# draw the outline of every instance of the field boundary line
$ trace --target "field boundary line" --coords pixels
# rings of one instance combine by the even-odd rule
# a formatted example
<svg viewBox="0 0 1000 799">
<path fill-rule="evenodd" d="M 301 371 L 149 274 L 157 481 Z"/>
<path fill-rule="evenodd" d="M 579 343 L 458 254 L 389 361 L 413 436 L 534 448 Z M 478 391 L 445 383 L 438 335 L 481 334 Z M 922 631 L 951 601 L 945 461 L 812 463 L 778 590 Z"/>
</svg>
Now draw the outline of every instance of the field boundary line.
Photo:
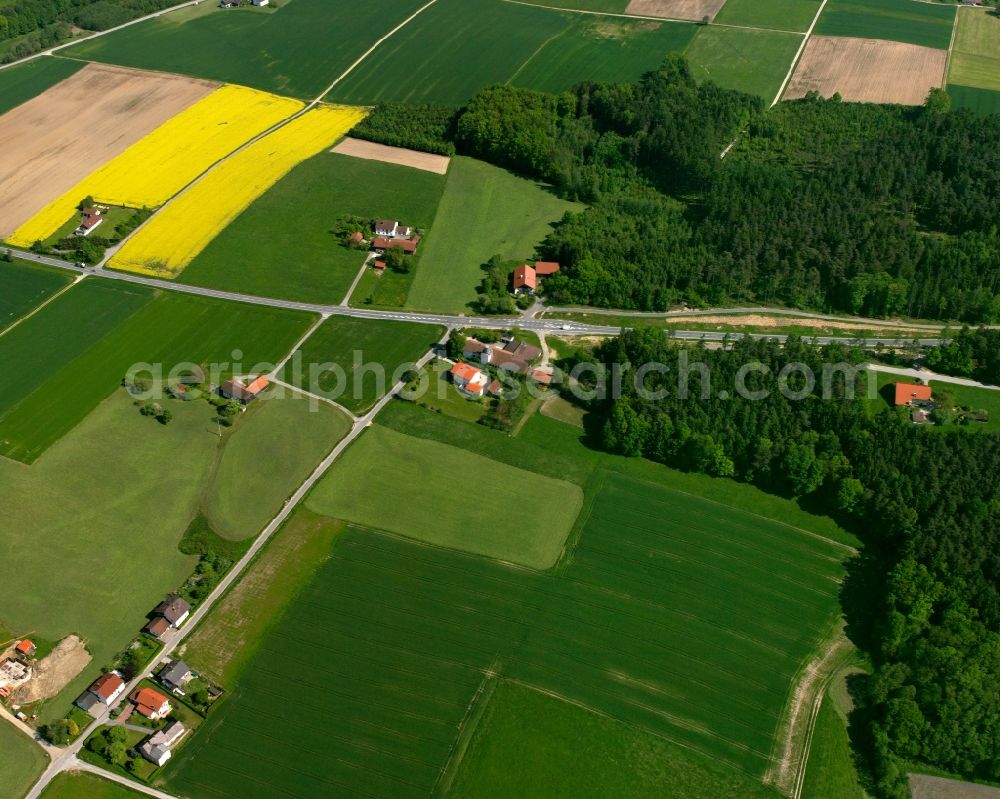
<svg viewBox="0 0 1000 799">
<path fill-rule="evenodd" d="M 554 34 L 542 42 L 535 51 L 528 56 L 517 68 L 511 76 L 505 81 L 505 85 L 510 85 L 533 60 L 550 44 L 557 39 L 562 37 L 570 30 L 570 26 L 565 29 Z"/>
<path fill-rule="evenodd" d="M 331 399 L 316 394 L 286 382 L 272 375 L 271 379 L 271 383 L 275 385 L 280 386 L 305 397 L 329 404 L 337 409 L 347 415 L 352 422 L 356 422 L 361 418 L 343 406 Z"/>
<path fill-rule="evenodd" d="M 309 107 L 316 105 L 327 95 L 343 80 L 347 77 L 386 41 L 430 7 L 436 4 L 437 0 L 430 0 L 428 2 L 379 39 L 324 90 L 312 102 Z"/>
<path fill-rule="evenodd" d="M 306 342 L 321 325 L 329 318 L 330 314 L 321 313 L 318 318 L 307 330 L 303 335 L 292 347 L 288 353 L 279 363 L 275 365 L 272 371 L 273 376 L 279 374 L 295 354 Z"/>
<path fill-rule="evenodd" d="M 615 18 L 666 23 L 677 23 L 704 27 L 696 20 L 653 16 L 570 8 L 545 5 L 524 0 L 501 0 L 507 3 L 572 14 Z M 709 22 L 710 26 L 747 30 L 786 33 L 802 35 L 803 31 L 791 31 L 780 29 L 722 23 L 713 22 Z"/>
<path fill-rule="evenodd" d="M 678 494 L 698 499 L 748 515 L 765 520 L 817 539 L 842 549 L 853 555 L 857 555 L 859 550 L 855 547 L 835 540 L 815 532 L 763 514 L 730 505 L 730 504 L 659 483 L 641 478 L 622 472 L 613 472 L 628 478 L 645 484 L 659 487 Z"/>
<path fill-rule="evenodd" d="M 953 27 L 949 44 L 942 82 L 942 89 L 947 89 L 950 71 L 959 24 L 959 18 L 963 8 L 960 4 L 956 10 L 953 22 Z"/>
<path fill-rule="evenodd" d="M 14 321 L 8 326 L 0 330 L 0 337 L 2 337 L 12 330 L 38 313 L 48 305 L 77 285 L 88 275 L 84 272 L 69 284 L 45 300 L 34 308 L 28 313 Z"/>
<path fill-rule="evenodd" d="M 796 68 L 827 4 L 828 0 L 822 0 L 817 12 L 805 34 L 798 50 L 793 58 L 787 74 L 770 106 L 773 108 L 781 99 L 794 74 Z"/>
<path fill-rule="evenodd" d="M 431 790 L 431 797 L 447 796 L 461 764 L 471 744 L 477 728 L 502 678 L 502 662 L 499 656 L 484 672 L 484 676 L 474 695 L 470 700 L 452 743 L 447 758 L 439 771 L 438 776 Z"/>
</svg>

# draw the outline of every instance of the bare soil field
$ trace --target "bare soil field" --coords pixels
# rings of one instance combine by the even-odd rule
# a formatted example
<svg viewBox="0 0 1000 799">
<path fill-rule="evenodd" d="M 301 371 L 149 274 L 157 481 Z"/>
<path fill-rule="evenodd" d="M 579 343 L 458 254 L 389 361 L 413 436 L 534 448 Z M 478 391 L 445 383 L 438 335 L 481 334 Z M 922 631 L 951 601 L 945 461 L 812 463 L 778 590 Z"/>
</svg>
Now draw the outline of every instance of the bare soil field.
<svg viewBox="0 0 1000 799">
<path fill-rule="evenodd" d="M 835 331 L 871 331 L 878 326 L 871 324 L 831 320 L 817 320 L 806 318 L 767 316 L 754 314 L 740 315 L 732 315 L 704 316 L 700 315 L 690 316 L 674 316 L 667 318 L 670 324 L 678 324 L 689 323 L 697 325 L 715 325 L 731 327 L 783 328 L 793 326 L 801 326 L 815 330 L 817 334 L 831 334 Z M 910 333 L 924 335 L 928 332 L 924 329 L 908 327 L 904 325 L 886 325 L 901 334 Z"/>
<path fill-rule="evenodd" d="M 938 777 L 914 774 L 909 774 L 908 778 L 913 799 L 1000 799 L 1000 789 L 992 787 Z"/>
<path fill-rule="evenodd" d="M 6 237 L 50 202 L 70 189 L 94 170 L 121 153 L 138 140 L 218 87 L 217 83 L 186 77 L 91 64 L 45 92 L 0 117 L 0 139 L 4 144 L 4 156 L 0 163 L 0 237 Z"/>
<path fill-rule="evenodd" d="M 14 692 L 11 699 L 14 704 L 28 704 L 56 696 L 74 679 L 79 675 L 92 659 L 90 654 L 79 637 L 72 635 L 65 638 L 42 660 L 32 663 L 33 674 L 31 680 Z"/>
<path fill-rule="evenodd" d="M 942 87 L 947 57 L 947 51 L 904 43 L 848 37 L 813 36 L 808 43 L 783 99 L 801 98 L 812 90 L 826 98 L 838 92 L 845 101 L 921 105 L 932 87 Z"/>
<path fill-rule="evenodd" d="M 447 173 L 450 157 L 380 144 L 347 137 L 334 147 L 331 152 L 368 160 L 372 160 L 410 167 L 443 175 Z"/>
<path fill-rule="evenodd" d="M 707 16 L 710 20 L 714 19 L 725 3 L 725 0 L 631 0 L 625 11 L 630 15 L 674 19 L 701 21 Z"/>
</svg>

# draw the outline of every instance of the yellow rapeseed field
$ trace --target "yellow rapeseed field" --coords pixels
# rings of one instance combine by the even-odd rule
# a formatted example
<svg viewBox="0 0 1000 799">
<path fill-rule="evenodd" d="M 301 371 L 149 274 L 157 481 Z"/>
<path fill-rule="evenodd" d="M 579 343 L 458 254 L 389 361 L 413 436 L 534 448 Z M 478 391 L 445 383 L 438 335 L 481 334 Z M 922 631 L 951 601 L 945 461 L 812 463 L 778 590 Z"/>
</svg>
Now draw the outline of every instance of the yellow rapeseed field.
<svg viewBox="0 0 1000 799">
<path fill-rule="evenodd" d="M 37 240 L 46 240 L 72 217 L 81 198 L 92 196 L 100 203 L 138 208 L 160 206 L 213 164 L 257 135 L 303 108 L 302 102 L 243 87 L 225 84 L 165 123 L 93 173 L 33 217 L 10 236 L 11 244 L 27 247 Z"/>
<path fill-rule="evenodd" d="M 197 254 L 242 211 L 299 163 L 329 147 L 362 119 L 366 111 L 357 107 L 321 106 L 309 111 L 220 164 L 194 185 L 155 215 L 108 263 L 114 268 L 157 276 L 174 276 L 190 263 Z"/>
</svg>

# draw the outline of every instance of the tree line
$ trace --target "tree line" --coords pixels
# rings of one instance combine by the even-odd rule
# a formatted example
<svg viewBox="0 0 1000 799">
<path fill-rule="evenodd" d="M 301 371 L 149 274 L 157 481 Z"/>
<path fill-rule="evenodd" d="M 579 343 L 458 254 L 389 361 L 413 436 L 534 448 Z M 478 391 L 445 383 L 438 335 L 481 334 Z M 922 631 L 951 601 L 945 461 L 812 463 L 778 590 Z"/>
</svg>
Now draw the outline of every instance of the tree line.
<svg viewBox="0 0 1000 799">
<path fill-rule="evenodd" d="M 671 56 L 661 67 L 631 84 L 586 83 L 559 95 L 505 86 L 487 87 L 461 109 L 380 107 L 364 124 L 367 130 L 384 130 L 396 144 L 424 149 L 428 138 L 437 152 L 449 141 L 458 151 L 551 183 L 559 195 L 589 203 L 587 211 L 569 215 L 541 245 L 540 255 L 565 267 L 545 283 L 551 302 L 658 311 L 675 304 L 709 305 L 748 302 L 877 316 L 902 315 L 977 323 L 1000 321 L 1000 151 L 992 143 L 1000 139 L 1000 115 L 978 117 L 966 110 L 949 111 L 947 94 L 935 90 L 922 108 L 845 103 L 812 96 L 766 110 L 759 98 L 697 82 L 681 56 Z"/>
<path fill-rule="evenodd" d="M 974 779 L 1000 780 L 1000 588 L 1000 435 L 947 431 L 912 425 L 904 412 L 890 407 L 876 412 L 868 399 L 865 373 L 831 372 L 824 399 L 822 379 L 812 387 L 797 372 L 785 377 L 787 389 L 802 398 L 790 399 L 781 390 L 782 368 L 797 361 L 822 376 L 825 363 L 861 364 L 864 352 L 843 346 L 817 347 L 792 337 L 788 342 L 742 340 L 723 350 L 688 350 L 709 369 L 710 390 L 703 399 L 701 371 L 693 370 L 678 384 L 677 368 L 668 375 L 653 373 L 644 381 L 645 394 L 627 377 L 620 397 L 592 400 L 588 405 L 600 422 L 598 437 L 603 448 L 627 456 L 644 456 L 674 467 L 752 483 L 768 491 L 792 497 L 813 510 L 833 515 L 865 542 L 861 557 L 852 563 L 841 596 L 852 639 L 871 656 L 875 671 L 861 688 L 857 721 L 879 796 L 905 797 L 904 764 L 917 762 Z M 606 386 L 614 365 L 629 365 L 628 374 L 644 363 L 678 364 L 679 347 L 664 330 L 638 329 L 603 344 L 593 354 L 577 353 L 573 358 L 590 360 L 597 370 L 588 387 Z M 733 391 L 742 367 L 757 364 L 745 379 L 746 389 L 767 394 L 750 400 Z M 680 385 L 687 386 L 693 399 L 683 399 Z"/>
</svg>

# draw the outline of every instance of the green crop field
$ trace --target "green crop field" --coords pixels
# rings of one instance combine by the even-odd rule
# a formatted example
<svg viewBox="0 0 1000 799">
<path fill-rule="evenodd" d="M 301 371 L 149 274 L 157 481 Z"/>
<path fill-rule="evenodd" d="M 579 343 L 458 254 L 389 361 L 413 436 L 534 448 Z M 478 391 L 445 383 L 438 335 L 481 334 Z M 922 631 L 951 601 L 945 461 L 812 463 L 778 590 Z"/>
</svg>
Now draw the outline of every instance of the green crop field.
<svg viewBox="0 0 1000 799">
<path fill-rule="evenodd" d="M 42 794 L 42 799 L 141 799 L 142 794 L 128 789 L 117 784 L 93 775 L 84 773 L 63 773 L 58 774 Z"/>
<path fill-rule="evenodd" d="M 723 87 L 758 95 L 770 102 L 780 88 L 802 39 L 800 35 L 775 31 L 753 30 L 709 26 L 700 28 L 685 54 L 696 77 L 700 80 L 709 80 Z"/>
<path fill-rule="evenodd" d="M 312 317 L 304 313 L 246 305 L 181 294 L 159 294 L 143 288 L 90 279 L 70 291 L 0 339 L 0 368 L 21 378 L 0 388 L 0 453 L 29 463 L 78 423 L 119 384 L 132 364 L 161 364 L 165 377 L 174 366 L 188 361 L 200 365 L 233 363 L 236 351 L 240 365 L 223 372 L 265 371 L 285 356 L 309 325 Z"/>
<path fill-rule="evenodd" d="M 377 425 L 356 441 L 312 492 L 306 504 L 314 512 L 416 538 L 423 541 L 541 569 L 551 568 L 561 555 L 565 541 L 582 506 L 583 494 L 578 486 L 513 467 L 452 446 L 406 435 Z M 383 490 L 370 490 L 381 483 Z"/>
<path fill-rule="evenodd" d="M 4 113 L 16 106 L 40 94 L 57 83 L 69 77 L 83 67 L 84 63 L 58 58 L 44 57 L 35 59 L 20 65 L 0 70 L 0 113 Z"/>
<path fill-rule="evenodd" d="M 482 265 L 497 253 L 506 259 L 531 258 L 536 246 L 567 211 L 580 210 L 582 206 L 561 200 L 542 186 L 480 161 L 460 157 L 452 160 L 445 191 L 431 231 L 423 245 L 424 251 L 410 291 L 407 307 L 418 310 L 431 310 L 450 313 L 465 313 L 483 276 Z"/>
<path fill-rule="evenodd" d="M 996 91 L 948 83 L 947 90 L 953 108 L 968 108 L 978 114 L 983 115 L 987 114 L 1000 113 L 1000 91 Z"/>
<path fill-rule="evenodd" d="M 367 254 L 346 248 L 329 232 L 335 221 L 344 215 L 397 218 L 413 227 L 430 228 L 445 184 L 445 176 L 410 168 L 325 152 L 302 163 L 239 216 L 183 271 L 181 280 L 189 284 L 240 291 L 249 294 L 325 304 L 341 303 Z"/>
<path fill-rule="evenodd" d="M 814 31 L 816 35 L 854 37 L 895 41 L 942 49 L 947 49 L 950 45 L 956 6 L 907 0 L 831 0 L 824 10 Z"/>
<path fill-rule="evenodd" d="M 326 0 L 290 0 L 275 12 L 258 9 L 220 9 L 208 1 L 67 49 L 63 52 L 72 57 L 142 68 L 167 71 L 247 85 L 303 99 L 313 99 L 379 39 L 424 4 L 419 0 L 381 0 L 377 3 L 330 3 Z"/>
<path fill-rule="evenodd" d="M 524 0 L 531 4 L 577 10 L 613 13 L 624 13 L 628 5 L 629 0 Z"/>
<path fill-rule="evenodd" d="M 953 81 L 960 85 L 989 90 L 1000 90 L 1000 18 L 984 10 L 963 8 L 959 10 L 957 31 L 948 76 L 949 82 Z"/>
<path fill-rule="evenodd" d="M 782 31 L 806 31 L 814 18 L 821 4 L 820 0 L 728 0 L 713 21 L 719 24 L 750 26 Z"/>
<path fill-rule="evenodd" d="M 755 776 L 763 773 L 791 680 L 833 619 L 843 551 L 800 530 L 657 485 L 601 471 L 591 493 L 591 510 L 572 561 L 557 574 L 531 572 L 499 562 L 352 528 L 339 537 L 332 555 L 262 644 L 236 689 L 167 772 L 172 789 L 206 798 L 242 796 L 278 787 L 295 797 L 364 794 L 377 797 L 427 796 L 436 784 L 478 689 L 495 673 L 552 692 Z M 324 731 L 303 739 L 305 729 Z M 293 667 L 296 680 L 281 679 Z M 295 714 L 278 712 L 293 705 Z"/>
<path fill-rule="evenodd" d="M 27 736 L 4 720 L 0 727 L 0 752 L 4 753 L 0 759 L 0 784 L 4 795 L 16 799 L 26 794 L 31 785 L 37 780 L 48 763 L 48 759 L 39 746 Z"/>
<path fill-rule="evenodd" d="M 0 261 L 0 332 L 15 322 L 57 292 L 69 285 L 73 278 L 67 273 L 58 270 L 24 261 L 15 260 L 11 262 Z"/>
<path fill-rule="evenodd" d="M 286 366 L 283 376 L 285 381 L 316 394 L 320 394 L 334 400 L 356 414 L 367 410 L 392 387 L 409 365 L 419 360 L 444 333 L 443 327 L 419 323 L 350 318 L 333 316 L 325 321 L 309 338 Z"/>
<path fill-rule="evenodd" d="M 496 0 L 441 0 L 386 43 L 332 91 L 330 99 L 345 103 L 368 104 L 383 101 L 461 104 L 486 85 L 510 82 L 530 88 L 561 92 L 584 80 L 633 80 L 659 65 L 669 52 L 683 50 L 695 32 L 692 24 L 642 21 L 577 15 Z"/>
<path fill-rule="evenodd" d="M 717 799 L 724 796 L 745 799 L 779 799 L 781 794 L 733 770 L 717 765 L 712 760 L 646 732 L 518 684 L 501 680 L 488 700 L 481 719 L 476 722 L 474 735 L 446 794 L 455 799 L 501 799 L 505 797 L 628 797 L 635 799 Z M 810 799 L 819 799 L 820 795 L 805 794 Z"/>
<path fill-rule="evenodd" d="M 205 499 L 205 512 L 214 530 L 224 537 L 239 540 L 258 534 L 277 512 L 284 502 L 305 480 L 318 464 L 349 431 L 351 424 L 345 415 L 327 403 L 308 399 L 279 385 L 249 408 L 244 417 L 238 421 L 238 433 L 226 446 Z"/>
</svg>

